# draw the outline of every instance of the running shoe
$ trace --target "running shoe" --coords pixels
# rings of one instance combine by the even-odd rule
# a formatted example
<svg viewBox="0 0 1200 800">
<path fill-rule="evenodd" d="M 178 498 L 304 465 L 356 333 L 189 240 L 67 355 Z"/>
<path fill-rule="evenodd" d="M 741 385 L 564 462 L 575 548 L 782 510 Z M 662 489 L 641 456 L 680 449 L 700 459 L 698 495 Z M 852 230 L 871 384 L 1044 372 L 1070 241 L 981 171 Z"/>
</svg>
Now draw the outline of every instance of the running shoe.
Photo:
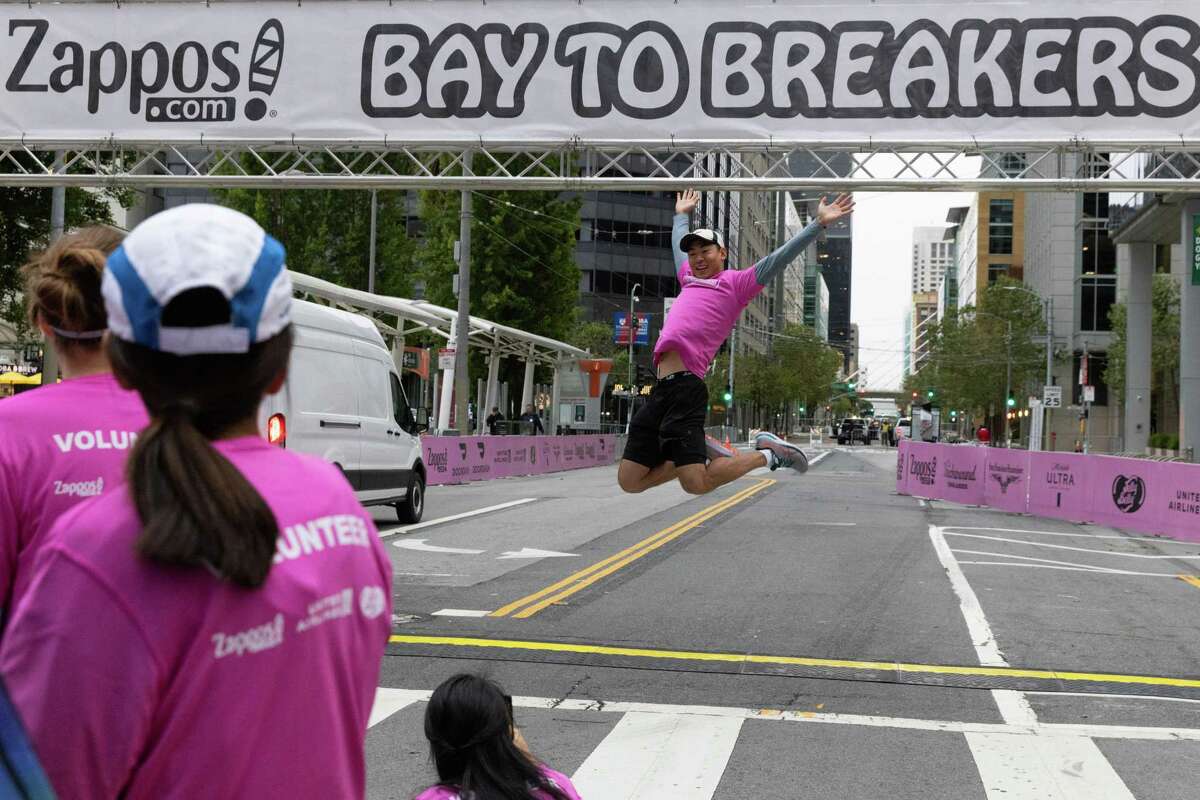
<svg viewBox="0 0 1200 800">
<path fill-rule="evenodd" d="M 763 431 L 755 436 L 755 449 L 769 451 L 770 469 L 773 471 L 781 467 L 790 468 L 802 474 L 808 471 L 808 458 L 800 448 L 787 442 L 771 433 Z"/>
</svg>

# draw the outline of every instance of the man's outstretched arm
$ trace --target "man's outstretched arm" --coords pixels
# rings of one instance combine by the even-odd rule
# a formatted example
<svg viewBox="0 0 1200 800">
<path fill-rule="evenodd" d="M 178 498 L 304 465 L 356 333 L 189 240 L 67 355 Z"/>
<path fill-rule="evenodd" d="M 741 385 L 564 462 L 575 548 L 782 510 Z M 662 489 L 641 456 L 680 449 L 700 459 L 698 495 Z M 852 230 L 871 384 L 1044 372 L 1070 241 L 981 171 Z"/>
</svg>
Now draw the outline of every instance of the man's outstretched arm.
<svg viewBox="0 0 1200 800">
<path fill-rule="evenodd" d="M 852 212 L 854 205 L 853 199 L 848 194 L 842 194 L 831 204 L 826 204 L 823 199 L 819 204 L 816 218 L 798 234 L 756 264 L 754 268 L 756 281 L 759 286 L 767 286 L 776 275 L 802 253 L 826 226 Z"/>
<path fill-rule="evenodd" d="M 689 189 L 677 195 L 676 210 L 673 220 L 671 246 L 678 276 L 687 262 L 687 254 L 681 251 L 680 246 L 683 239 L 689 231 L 690 215 L 699 202 L 699 194 L 693 190 Z"/>
</svg>

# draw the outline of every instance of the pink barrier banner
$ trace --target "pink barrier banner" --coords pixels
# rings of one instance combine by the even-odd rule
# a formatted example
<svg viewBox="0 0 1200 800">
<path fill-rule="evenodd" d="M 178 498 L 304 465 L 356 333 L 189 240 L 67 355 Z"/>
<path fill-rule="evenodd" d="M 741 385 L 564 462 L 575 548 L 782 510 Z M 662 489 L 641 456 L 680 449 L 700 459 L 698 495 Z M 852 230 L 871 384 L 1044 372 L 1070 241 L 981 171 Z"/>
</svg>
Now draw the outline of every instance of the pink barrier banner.
<svg viewBox="0 0 1200 800">
<path fill-rule="evenodd" d="M 611 464 L 615 457 L 615 437 L 610 435 L 583 435 L 579 436 L 519 436 L 421 437 L 428 485 L 452 484 L 545 473 Z"/>
<path fill-rule="evenodd" d="M 896 488 L 897 493 L 902 494 L 907 494 L 907 479 L 906 460 L 911 441 L 907 438 L 899 441 L 897 445 Z"/>
<path fill-rule="evenodd" d="M 966 505 L 983 505 L 985 493 L 984 479 L 985 475 L 985 460 L 988 448 L 976 446 L 964 445 L 962 446 L 944 446 L 939 448 L 939 461 L 937 465 L 934 490 L 938 498 Z"/>
<path fill-rule="evenodd" d="M 1026 451 L 997 448 L 982 448 L 986 451 L 985 464 L 986 478 L 985 482 L 984 505 L 1009 512 L 1026 513 L 1028 506 L 1028 496 L 1030 476 L 1030 453 Z"/>
<path fill-rule="evenodd" d="M 913 441 L 909 446 L 906 456 L 905 473 L 905 493 L 916 497 L 929 498 L 938 498 L 938 476 L 940 464 L 944 461 L 944 452 L 949 446 Z"/>
<path fill-rule="evenodd" d="M 1200 465 L 1179 463 L 1161 463 L 1156 481 L 1162 488 L 1159 492 L 1152 492 L 1150 500 L 1155 506 L 1153 510 L 1158 516 L 1159 532 L 1180 539 L 1200 542 Z"/>
<path fill-rule="evenodd" d="M 1082 522 L 1090 520 L 1092 466 L 1096 457 L 1073 453 L 1035 452 L 1030 454 L 1030 481 L 1028 511 L 1033 514 Z"/>
<path fill-rule="evenodd" d="M 1096 456 L 1091 459 L 1091 497 L 1088 520 L 1112 527 L 1135 529 L 1145 531 L 1159 527 L 1165 503 L 1166 483 L 1159 478 L 1164 476 L 1166 465 L 1154 461 L 1103 456 Z"/>
</svg>

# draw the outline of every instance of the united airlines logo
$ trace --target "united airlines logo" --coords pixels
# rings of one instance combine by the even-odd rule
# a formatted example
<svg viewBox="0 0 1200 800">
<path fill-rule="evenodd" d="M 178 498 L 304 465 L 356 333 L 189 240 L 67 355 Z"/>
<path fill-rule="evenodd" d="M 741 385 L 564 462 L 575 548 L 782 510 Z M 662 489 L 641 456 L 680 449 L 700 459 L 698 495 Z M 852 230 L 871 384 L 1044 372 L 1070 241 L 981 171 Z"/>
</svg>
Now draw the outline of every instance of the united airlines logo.
<svg viewBox="0 0 1200 800">
<path fill-rule="evenodd" d="M 237 100 L 234 95 L 244 86 L 253 96 L 245 102 L 242 115 L 253 122 L 275 114 L 267 105 L 280 77 L 284 48 L 284 30 L 278 18 L 265 21 L 249 48 L 235 38 L 208 44 L 193 40 L 170 44 L 153 40 L 136 44 L 111 41 L 87 52 L 81 42 L 55 37 L 49 21 L 42 19 L 11 19 L 7 31 L 12 47 L 22 49 L 4 84 L 7 91 L 81 96 L 89 114 L 98 114 L 103 103 L 124 102 L 132 115 L 143 115 L 148 122 L 228 122 L 237 119 Z M 248 50 L 248 61 L 239 57 Z"/>
</svg>

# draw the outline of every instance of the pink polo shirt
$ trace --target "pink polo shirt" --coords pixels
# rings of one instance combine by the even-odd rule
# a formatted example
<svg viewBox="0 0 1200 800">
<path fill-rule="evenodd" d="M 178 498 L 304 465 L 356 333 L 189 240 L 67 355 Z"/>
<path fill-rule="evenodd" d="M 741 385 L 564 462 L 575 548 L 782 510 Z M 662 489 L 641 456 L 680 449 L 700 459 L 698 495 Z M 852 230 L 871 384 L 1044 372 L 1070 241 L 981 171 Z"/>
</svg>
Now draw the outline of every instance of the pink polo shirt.
<svg viewBox="0 0 1200 800">
<path fill-rule="evenodd" d="M 46 536 L 28 589 L 14 613 L 0 651 L 0 668 L 49 776 L 61 797 L 152 799 L 214 797 L 357 798 L 366 791 L 363 742 L 390 625 L 391 566 L 373 524 L 336 468 L 318 459 L 275 447 L 254 436 L 216 444 L 267 501 L 280 526 L 275 562 L 263 587 L 252 590 L 236 587 L 201 568 L 169 568 L 138 557 L 133 550 L 141 526 L 125 486 L 64 514 Z"/>
<path fill-rule="evenodd" d="M 552 784 L 564 792 L 569 800 L 582 800 L 570 780 L 565 775 L 542 765 L 540 771 Z M 414 800 L 464 800 L 457 787 L 436 785 L 421 792 Z M 551 800 L 551 795 L 542 790 L 538 789 L 531 794 L 538 800 Z"/>
<path fill-rule="evenodd" d="M 126 457 L 148 420 L 144 406 L 136 393 L 122 389 L 110 373 L 82 377 L 28 391 L 0 401 L 0 612 L 9 616 L 28 582 L 39 542 L 59 516 L 87 498 L 108 494 L 122 481 Z"/>
</svg>

